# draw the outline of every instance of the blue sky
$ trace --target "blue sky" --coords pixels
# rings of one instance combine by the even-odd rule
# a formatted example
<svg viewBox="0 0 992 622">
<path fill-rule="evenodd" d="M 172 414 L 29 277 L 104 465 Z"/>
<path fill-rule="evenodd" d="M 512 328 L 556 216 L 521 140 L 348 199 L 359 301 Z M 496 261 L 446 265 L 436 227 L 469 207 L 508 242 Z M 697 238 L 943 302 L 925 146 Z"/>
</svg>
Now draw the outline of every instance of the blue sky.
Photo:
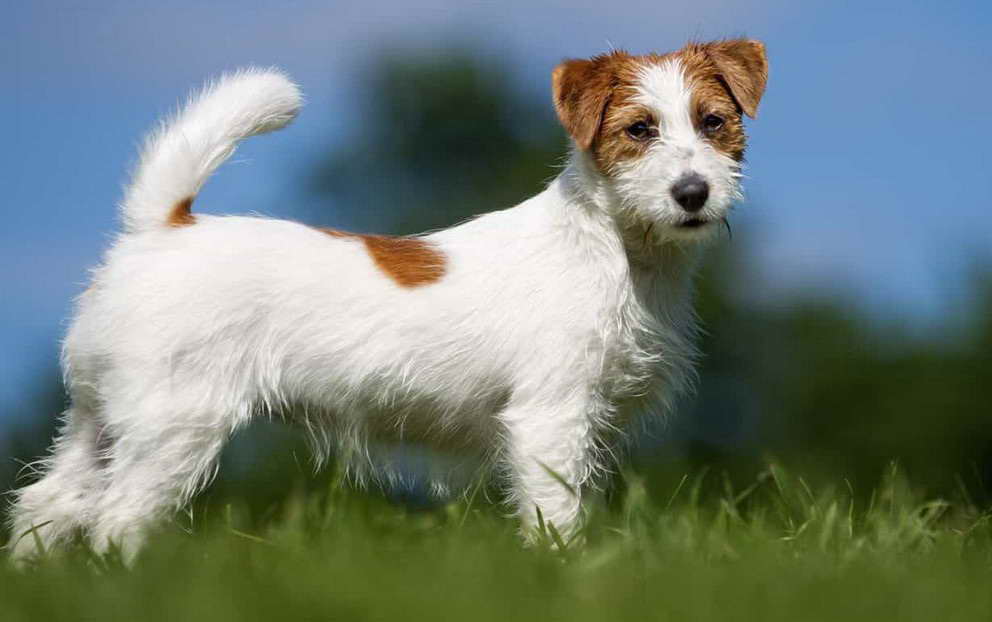
<svg viewBox="0 0 992 622">
<path fill-rule="evenodd" d="M 207 76 L 244 64 L 279 65 L 291 73 L 307 92 L 308 104 L 298 122 L 278 135 L 252 141 L 210 184 L 197 203 L 215 211 L 292 215 L 305 167 L 367 121 L 355 104 L 366 61 L 383 48 L 443 49 L 451 42 L 469 44 L 508 67 L 523 90 L 547 98 L 549 70 L 563 57 L 591 55 L 616 46 L 638 51 L 673 49 L 689 38 L 747 35 L 765 40 L 772 64 L 769 88 L 758 119 L 750 124 L 748 200 L 734 218 L 746 229 L 751 260 L 740 293 L 759 303 L 773 303 L 792 291 L 845 295 L 882 321 L 910 322 L 929 332 L 950 321 L 969 298 L 963 270 L 977 257 L 991 260 L 992 223 L 988 109 L 992 94 L 992 2 L 872 3 L 701 0 L 664 2 L 381 1 L 377 2 L 99 2 L 8 2 L 0 29 L 0 116 L 6 124 L 0 155 L 4 197 L 0 235 L 0 421 L 30 397 L 40 372 L 51 373 L 69 305 L 116 228 L 115 206 L 141 134 Z M 327 214 L 326 223 L 347 226 L 347 207 Z"/>
</svg>

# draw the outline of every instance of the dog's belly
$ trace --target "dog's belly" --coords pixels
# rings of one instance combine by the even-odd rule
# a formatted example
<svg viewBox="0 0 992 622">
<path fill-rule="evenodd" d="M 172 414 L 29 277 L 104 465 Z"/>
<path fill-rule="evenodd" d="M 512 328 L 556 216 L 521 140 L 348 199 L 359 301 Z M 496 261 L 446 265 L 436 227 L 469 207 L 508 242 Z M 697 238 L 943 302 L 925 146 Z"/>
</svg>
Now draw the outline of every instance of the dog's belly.
<svg viewBox="0 0 992 622">
<path fill-rule="evenodd" d="M 497 415 L 505 404 L 508 391 L 480 390 L 472 399 L 458 403 L 451 401 L 440 401 L 435 396 L 427 397 L 407 396 L 387 406 L 371 406 L 361 413 L 366 419 L 369 440 L 387 443 L 410 443 L 421 444 L 453 453 L 481 453 L 491 449 L 493 439 L 500 433 Z"/>
<path fill-rule="evenodd" d="M 301 375 L 294 377 L 293 371 L 283 374 L 280 389 L 324 412 L 333 427 L 344 428 L 344 434 L 356 432 L 372 440 L 384 442 L 415 442 L 452 450 L 485 448 L 499 432 L 497 415 L 505 406 L 511 392 L 510 384 L 482 358 L 462 359 L 453 346 L 446 353 L 420 346 L 417 338 L 398 339 L 396 335 L 384 334 L 338 349 L 317 346 L 313 349 L 302 348 L 286 359 L 284 369 L 300 371 Z"/>
</svg>

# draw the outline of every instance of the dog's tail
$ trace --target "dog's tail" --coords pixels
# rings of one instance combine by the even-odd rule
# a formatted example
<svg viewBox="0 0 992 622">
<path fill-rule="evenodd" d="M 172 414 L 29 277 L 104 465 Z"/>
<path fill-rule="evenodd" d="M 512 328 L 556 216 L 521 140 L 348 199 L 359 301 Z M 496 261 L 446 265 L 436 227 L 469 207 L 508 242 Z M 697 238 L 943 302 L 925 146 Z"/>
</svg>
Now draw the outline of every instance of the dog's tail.
<svg viewBox="0 0 992 622">
<path fill-rule="evenodd" d="M 194 198 L 208 178 L 234 151 L 239 141 L 247 137 L 280 129 L 295 117 L 302 103 L 302 96 L 297 86 L 280 70 L 247 68 L 223 76 L 191 97 L 185 107 L 173 118 L 164 122 L 146 140 L 121 208 L 125 231 L 134 233 L 167 226 L 176 226 L 193 222 L 189 209 Z"/>
</svg>

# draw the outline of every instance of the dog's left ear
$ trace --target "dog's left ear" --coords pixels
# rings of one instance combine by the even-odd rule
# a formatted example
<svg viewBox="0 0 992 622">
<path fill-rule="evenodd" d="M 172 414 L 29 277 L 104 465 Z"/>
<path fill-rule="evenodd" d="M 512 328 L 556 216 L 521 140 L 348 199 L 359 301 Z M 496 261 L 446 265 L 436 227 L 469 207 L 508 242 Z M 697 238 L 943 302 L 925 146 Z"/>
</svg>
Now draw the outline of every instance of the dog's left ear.
<svg viewBox="0 0 992 622">
<path fill-rule="evenodd" d="M 607 104 L 615 82 L 613 62 L 621 56 L 626 56 L 625 52 L 615 52 L 590 59 L 573 59 L 564 61 L 552 71 L 552 91 L 555 108 L 560 121 L 580 150 L 588 150 L 592 147 L 602 122 Z"/>
<path fill-rule="evenodd" d="M 758 105 L 765 89 L 768 73 L 768 67 L 764 44 L 758 40 L 740 39 L 710 42 L 703 46 L 735 99 L 745 114 L 752 118 L 756 117 Z"/>
</svg>

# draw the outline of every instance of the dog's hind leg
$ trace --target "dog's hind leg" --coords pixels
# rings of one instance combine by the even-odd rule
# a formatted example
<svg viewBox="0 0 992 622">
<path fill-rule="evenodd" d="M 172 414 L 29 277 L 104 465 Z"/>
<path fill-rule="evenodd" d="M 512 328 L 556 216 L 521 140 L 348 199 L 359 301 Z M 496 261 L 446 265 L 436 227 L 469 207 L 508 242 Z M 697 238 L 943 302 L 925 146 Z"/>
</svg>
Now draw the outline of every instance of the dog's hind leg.
<svg viewBox="0 0 992 622">
<path fill-rule="evenodd" d="M 107 486 L 93 517 L 91 540 L 94 550 L 101 553 L 117 546 L 125 562 L 130 562 L 141 547 L 150 528 L 187 506 L 192 497 L 209 483 L 215 473 L 218 457 L 236 427 L 247 420 L 249 409 L 248 405 L 222 404 L 200 396 L 210 396 L 209 390 L 201 387 L 199 392 L 188 385 L 180 392 L 153 393 L 140 398 L 134 404 L 118 403 L 113 408 L 128 409 L 119 420 L 126 422 L 115 427 L 115 436 L 107 469 Z"/>
<path fill-rule="evenodd" d="M 103 462 L 100 454 L 102 426 L 94 409 L 89 408 L 84 400 L 75 400 L 74 406 L 67 411 L 50 456 L 40 461 L 36 468 L 43 476 L 33 483 L 15 492 L 10 518 L 11 532 L 10 550 L 14 559 L 20 561 L 50 550 L 59 548 L 73 539 L 78 532 L 88 527 L 92 508 L 103 490 Z"/>
</svg>

